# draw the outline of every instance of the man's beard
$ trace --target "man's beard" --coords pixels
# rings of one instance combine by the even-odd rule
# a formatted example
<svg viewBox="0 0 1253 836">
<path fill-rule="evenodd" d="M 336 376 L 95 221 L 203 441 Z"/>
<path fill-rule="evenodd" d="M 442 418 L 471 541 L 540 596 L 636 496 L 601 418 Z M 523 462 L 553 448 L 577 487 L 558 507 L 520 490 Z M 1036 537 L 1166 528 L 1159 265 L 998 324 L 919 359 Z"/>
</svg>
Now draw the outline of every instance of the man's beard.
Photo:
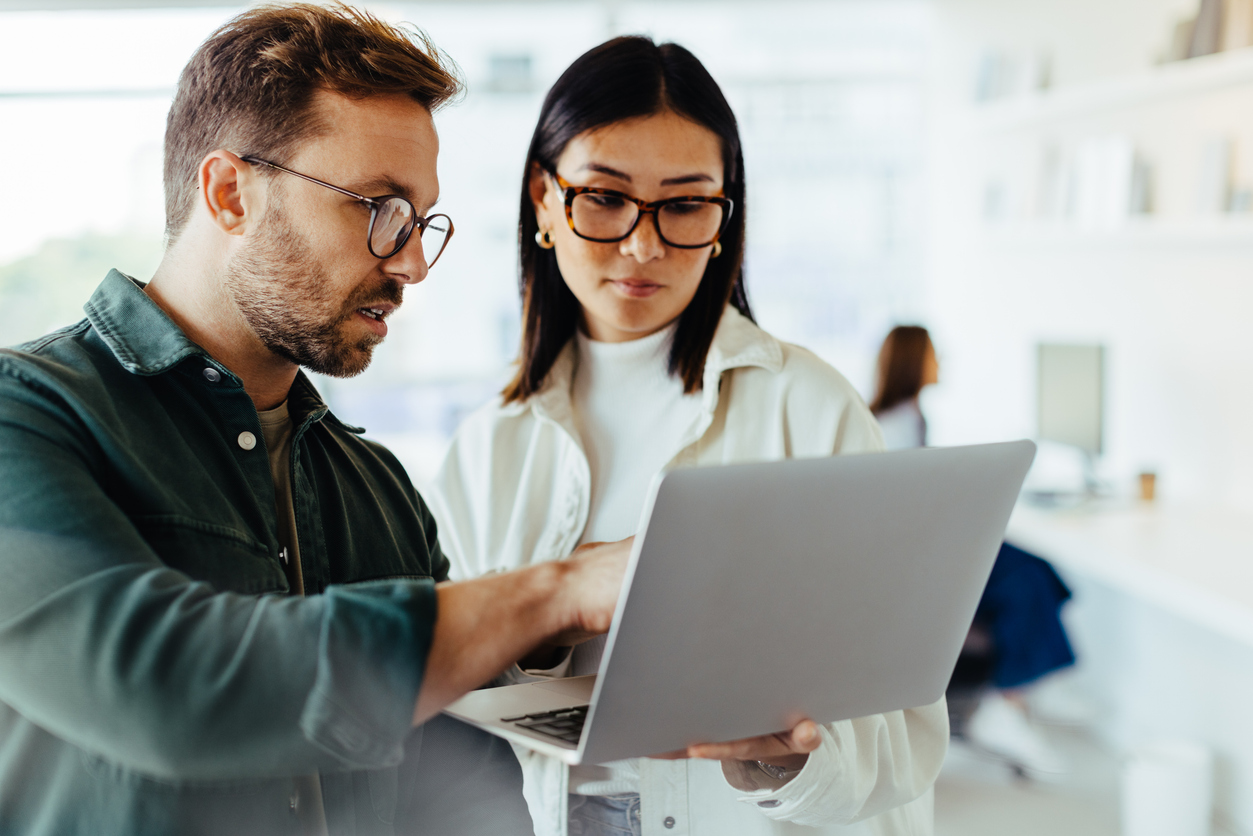
<svg viewBox="0 0 1253 836">
<path fill-rule="evenodd" d="M 334 298 L 326 272 L 309 253 L 309 247 L 286 220 L 281 203 L 272 201 L 252 244 L 232 258 L 226 269 L 225 286 L 247 323 L 270 351 L 314 372 L 336 377 L 352 377 L 364 371 L 371 361 L 373 349 L 383 338 L 373 334 L 349 339 L 340 333 L 359 308 L 384 303 L 399 307 L 403 291 L 398 282 L 383 279 L 378 286 L 360 286 L 346 302 Z"/>
</svg>

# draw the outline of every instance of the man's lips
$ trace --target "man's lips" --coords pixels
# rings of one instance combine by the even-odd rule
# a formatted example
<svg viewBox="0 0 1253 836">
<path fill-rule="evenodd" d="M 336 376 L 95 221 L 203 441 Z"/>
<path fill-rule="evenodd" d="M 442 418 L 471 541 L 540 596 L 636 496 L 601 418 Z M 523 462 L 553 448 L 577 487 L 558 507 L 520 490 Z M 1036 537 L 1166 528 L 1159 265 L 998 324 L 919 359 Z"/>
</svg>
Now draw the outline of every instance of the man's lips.
<svg viewBox="0 0 1253 836">
<path fill-rule="evenodd" d="M 622 279 L 608 279 L 609 283 L 619 292 L 629 297 L 636 298 L 644 298 L 652 295 L 663 288 L 664 286 L 654 281 L 641 278 L 626 278 Z"/>
<path fill-rule="evenodd" d="M 356 308 L 354 314 L 380 337 L 385 337 L 388 332 L 388 327 L 385 320 L 398 306 L 387 303 L 377 303 Z"/>
</svg>

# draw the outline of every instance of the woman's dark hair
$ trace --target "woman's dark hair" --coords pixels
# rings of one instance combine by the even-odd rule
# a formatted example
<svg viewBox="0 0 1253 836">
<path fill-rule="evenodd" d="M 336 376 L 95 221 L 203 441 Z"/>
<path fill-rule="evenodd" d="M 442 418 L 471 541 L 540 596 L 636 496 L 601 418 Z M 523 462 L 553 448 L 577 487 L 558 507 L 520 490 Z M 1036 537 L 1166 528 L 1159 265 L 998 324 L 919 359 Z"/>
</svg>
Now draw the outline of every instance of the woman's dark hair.
<svg viewBox="0 0 1253 836">
<path fill-rule="evenodd" d="M 742 151 L 735 116 L 715 81 L 693 53 L 673 43 L 658 44 L 643 36 L 618 37 L 590 50 L 575 61 L 547 93 L 529 149 L 522 180 L 519 232 L 520 284 L 523 312 L 522 340 L 518 372 L 502 393 L 506 402 L 521 401 L 540 391 L 556 358 L 578 328 L 581 306 L 559 273 L 554 250 L 541 248 L 535 241 L 538 225 L 529 187 L 535 165 L 551 171 L 569 142 L 580 134 L 621 121 L 671 111 L 714 132 L 721 140 L 724 168 L 724 194 L 735 203 L 731 218 L 720 238 L 723 254 L 710 260 L 694 298 L 680 316 L 669 357 L 669 371 L 682 379 L 686 393 L 700 390 L 705 359 L 727 302 L 752 320 L 742 272 L 746 209 Z"/>
<path fill-rule="evenodd" d="M 928 350 L 933 350 L 928 330 L 920 326 L 902 325 L 892 329 L 884 340 L 878 358 L 876 393 L 869 406 L 872 412 L 877 415 L 903 402 L 917 397 L 923 387 L 923 375 Z"/>
</svg>

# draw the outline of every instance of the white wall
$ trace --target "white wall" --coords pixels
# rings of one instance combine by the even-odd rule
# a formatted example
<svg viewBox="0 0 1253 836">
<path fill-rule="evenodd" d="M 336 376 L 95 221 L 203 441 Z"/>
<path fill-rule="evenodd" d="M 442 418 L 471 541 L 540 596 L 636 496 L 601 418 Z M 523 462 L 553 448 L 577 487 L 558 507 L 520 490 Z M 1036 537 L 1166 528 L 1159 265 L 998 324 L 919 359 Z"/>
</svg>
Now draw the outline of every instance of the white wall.
<svg viewBox="0 0 1253 836">
<path fill-rule="evenodd" d="M 1253 82 L 1216 89 L 1199 96 L 1170 98 L 999 129 L 975 113 L 972 99 L 980 56 L 990 49 L 1051 55 L 1055 89 L 1062 92 L 1149 70 L 1188 3 L 1180 0 L 1060 0 L 1048 3 L 998 0 L 938 0 L 932 96 L 932 203 L 927 281 L 928 308 L 942 360 L 942 383 L 927 402 L 935 443 L 952 443 L 1029 435 L 1034 431 L 1034 344 L 1040 341 L 1101 341 L 1109 347 L 1105 475 L 1126 491 L 1139 469 L 1157 469 L 1161 494 L 1168 500 L 1253 507 L 1253 441 L 1247 428 L 1253 405 L 1253 356 L 1245 339 L 1253 309 L 1253 231 L 1229 233 L 1212 223 L 1196 225 L 1194 197 L 1203 146 L 1212 136 L 1242 136 L 1239 152 L 1253 151 Z M 994 229 L 981 217 L 989 178 L 997 167 L 1010 182 L 1027 182 L 1045 144 L 1112 134 L 1131 136 L 1154 164 L 1159 226 L 1084 235 L 1029 222 Z M 1011 212 L 1031 196 L 1010 191 Z M 1237 177 L 1248 177 L 1248 167 L 1237 158 Z"/>
</svg>

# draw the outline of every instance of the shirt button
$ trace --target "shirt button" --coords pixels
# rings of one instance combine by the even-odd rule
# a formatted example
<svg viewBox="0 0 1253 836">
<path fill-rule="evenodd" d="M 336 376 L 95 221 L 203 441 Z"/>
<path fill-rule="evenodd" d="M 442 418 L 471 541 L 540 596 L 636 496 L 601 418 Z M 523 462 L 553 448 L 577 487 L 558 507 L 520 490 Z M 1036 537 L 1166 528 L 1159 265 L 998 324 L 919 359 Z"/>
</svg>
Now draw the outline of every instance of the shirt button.
<svg viewBox="0 0 1253 836">
<path fill-rule="evenodd" d="M 299 798 L 297 794 L 293 794 L 289 800 L 289 807 L 292 813 L 297 812 L 299 804 Z"/>
<path fill-rule="evenodd" d="M 249 451 L 255 448 L 257 441 L 256 436 L 248 430 L 240 433 L 237 439 L 238 445 L 244 450 Z"/>
<path fill-rule="evenodd" d="M 663 821 L 664 828 L 670 829 L 674 828 L 676 823 L 675 818 L 671 816 L 667 816 Z"/>
<path fill-rule="evenodd" d="M 777 799 L 768 799 L 757 803 L 757 806 L 764 808 L 774 808 L 781 805 L 781 801 Z"/>
<path fill-rule="evenodd" d="M 206 367 L 203 372 L 204 377 L 211 383 L 218 383 L 221 379 L 221 374 L 217 369 L 210 367 Z"/>
</svg>

